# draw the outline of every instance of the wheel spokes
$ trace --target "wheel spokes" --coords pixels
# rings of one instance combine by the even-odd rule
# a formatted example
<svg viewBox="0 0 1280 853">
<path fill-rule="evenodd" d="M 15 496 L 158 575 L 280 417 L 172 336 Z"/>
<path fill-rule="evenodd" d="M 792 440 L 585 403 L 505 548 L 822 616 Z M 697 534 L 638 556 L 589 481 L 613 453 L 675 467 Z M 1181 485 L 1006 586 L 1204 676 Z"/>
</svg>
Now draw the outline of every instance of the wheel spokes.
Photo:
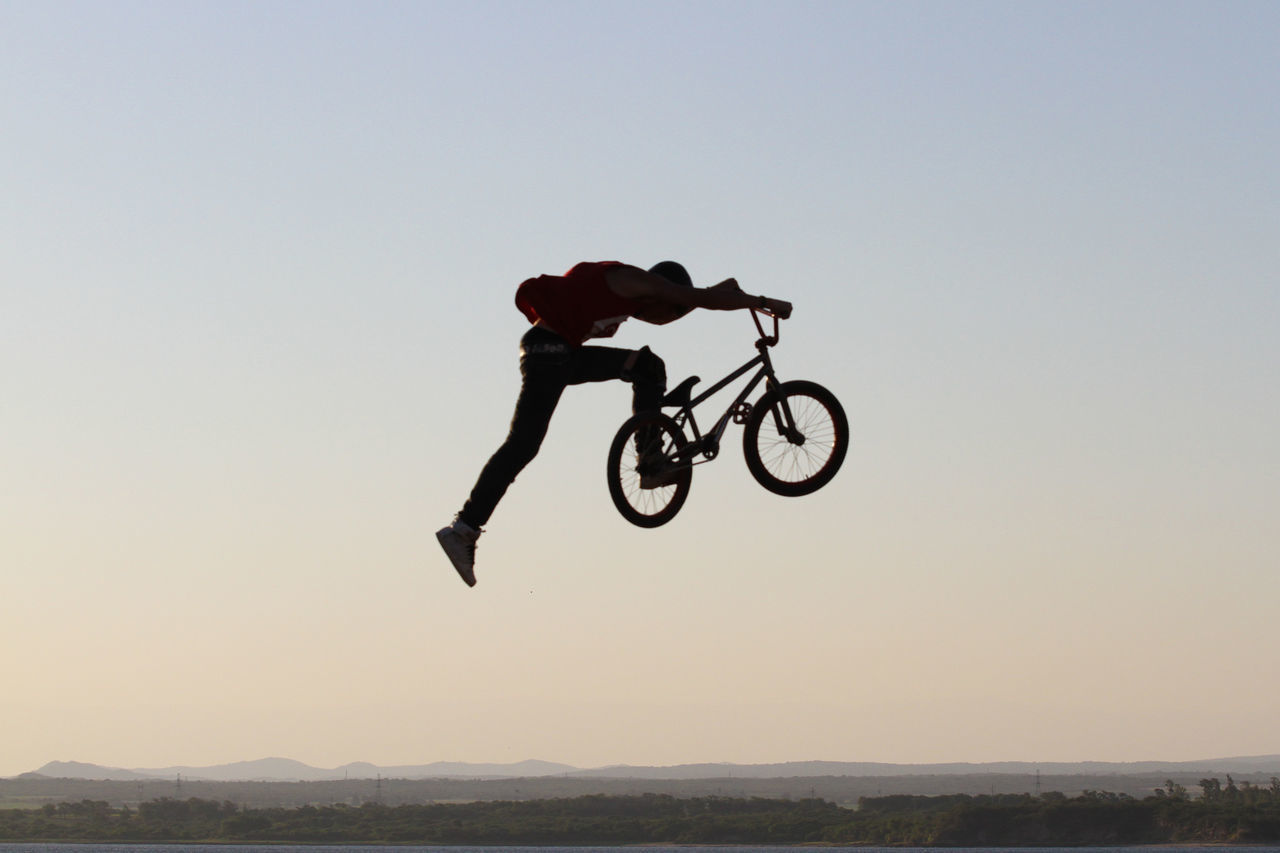
<svg viewBox="0 0 1280 853">
<path fill-rule="evenodd" d="M 794 420 L 795 430 L 804 438 L 802 443 L 795 442 L 784 435 L 785 425 L 780 432 L 778 425 L 782 420 L 782 414 L 779 410 L 763 420 L 757 441 L 761 461 L 771 475 L 784 482 L 801 482 L 811 478 L 825 467 L 835 453 L 837 439 L 835 418 L 821 401 L 808 396 L 792 395 L 786 401 Z"/>
</svg>

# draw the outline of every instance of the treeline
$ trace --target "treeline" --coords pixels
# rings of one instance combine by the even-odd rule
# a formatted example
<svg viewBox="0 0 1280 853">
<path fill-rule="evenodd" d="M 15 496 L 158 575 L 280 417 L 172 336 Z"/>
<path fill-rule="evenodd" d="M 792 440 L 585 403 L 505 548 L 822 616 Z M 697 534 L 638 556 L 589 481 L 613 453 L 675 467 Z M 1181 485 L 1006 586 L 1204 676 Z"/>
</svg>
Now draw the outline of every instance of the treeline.
<svg viewBox="0 0 1280 853">
<path fill-rule="evenodd" d="M 1280 780 L 1268 787 L 1237 785 L 1228 777 L 1227 784 L 1203 779 L 1198 797 L 1172 783 L 1141 800 L 1122 794 L 1090 791 L 1072 799 L 1061 794 L 898 796 L 864 798 L 854 810 L 819 799 L 790 800 L 753 798 L 594 795 L 564 799 L 385 806 L 379 804 L 247 809 L 226 801 L 161 799 L 119 809 L 97 800 L 47 805 L 40 808 L 0 810 L 0 841 L 394 843 L 465 845 L 797 844 L 806 843 L 986 846 L 1052 844 L 1280 843 Z"/>
<path fill-rule="evenodd" d="M 680 798 L 711 797 L 783 799 L 817 798 L 852 807 L 862 798 L 892 795 L 1015 794 L 1057 790 L 1074 797 L 1087 790 L 1108 790 L 1143 799 L 1167 784 L 1170 774 L 1081 775 L 979 773 L 958 775 L 856 776 L 670 779 L 549 777 L 475 779 L 453 778 L 421 779 L 392 778 L 335 780 L 316 782 L 252 781 L 224 782 L 182 778 L 123 781 L 51 778 L 31 774 L 0 780 L 0 808 L 35 808 L 45 804 L 89 800 L 133 807 L 163 797 L 229 801 L 253 808 L 289 808 L 312 804 L 345 803 L 356 807 L 367 802 L 402 805 L 436 802 L 561 799 L 597 794 L 620 796 L 666 794 Z M 1224 771 L 1173 775 L 1173 780 L 1196 791 L 1201 777 L 1228 773 Z M 1235 777 L 1265 787 L 1272 773 L 1252 773 Z"/>
<path fill-rule="evenodd" d="M 229 802 L 160 800 L 142 804 L 136 809 L 114 809 L 95 801 L 44 806 L 38 809 L 0 811 L 0 840 L 127 841 L 353 843 L 448 845 L 620 845 L 653 842 L 684 843 L 751 843 L 757 841 L 786 843 L 818 836 L 853 812 L 820 800 L 801 801 L 717 798 L 682 799 L 664 795 L 621 797 L 592 795 L 570 799 L 386 806 L 376 804 L 315 806 L 287 809 L 243 809 Z"/>
</svg>

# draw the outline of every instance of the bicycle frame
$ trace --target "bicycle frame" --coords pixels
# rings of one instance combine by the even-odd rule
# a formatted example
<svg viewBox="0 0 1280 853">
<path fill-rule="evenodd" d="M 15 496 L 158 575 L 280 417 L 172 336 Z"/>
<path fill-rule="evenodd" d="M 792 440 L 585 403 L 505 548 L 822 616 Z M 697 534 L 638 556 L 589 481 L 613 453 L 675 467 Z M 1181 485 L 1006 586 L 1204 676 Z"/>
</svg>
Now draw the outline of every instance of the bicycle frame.
<svg viewBox="0 0 1280 853">
<path fill-rule="evenodd" d="M 704 462 L 713 460 L 718 454 L 721 439 L 730 421 L 740 424 L 745 423 L 752 406 L 745 401 L 763 379 L 768 392 L 779 385 L 768 350 L 779 341 L 779 317 L 769 314 L 773 321 L 773 335 L 766 334 L 757 310 L 752 309 L 752 318 L 761 336 L 754 344 L 759 354 L 686 403 L 681 404 L 673 419 L 682 429 L 687 426 L 692 435 L 689 443 L 674 456 L 677 461 L 699 464 L 694 458 L 701 453 Z M 706 434 L 700 432 L 693 410 L 702 403 L 722 390 L 757 366 L 759 368 Z M 782 414 L 778 427 L 783 435 L 795 435 L 794 420 L 784 397 L 780 406 Z"/>
</svg>

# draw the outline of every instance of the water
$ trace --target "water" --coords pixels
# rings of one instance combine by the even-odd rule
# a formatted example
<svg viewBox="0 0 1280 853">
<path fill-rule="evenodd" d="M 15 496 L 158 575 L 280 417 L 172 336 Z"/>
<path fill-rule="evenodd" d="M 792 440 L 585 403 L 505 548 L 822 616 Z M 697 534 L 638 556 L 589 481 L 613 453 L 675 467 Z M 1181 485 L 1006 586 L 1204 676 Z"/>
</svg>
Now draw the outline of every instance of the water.
<svg viewBox="0 0 1280 853">
<path fill-rule="evenodd" d="M 850 853 L 937 853 L 940 849 L 950 853 L 1009 853 L 1018 847 L 993 848 L 849 847 L 803 846 L 726 846 L 722 845 L 599 847 L 463 846 L 287 845 L 109 844 L 0 843 L 0 853 L 583 853 L 587 851 L 620 851 L 652 853 L 705 853 L 794 853 L 798 850 L 843 851 Z M 1149 853 L 1158 849 L 1170 849 L 1185 853 L 1280 853 L 1280 846 L 1218 846 L 1136 847 L 1042 847 L 1028 848 L 1038 853 Z"/>
</svg>

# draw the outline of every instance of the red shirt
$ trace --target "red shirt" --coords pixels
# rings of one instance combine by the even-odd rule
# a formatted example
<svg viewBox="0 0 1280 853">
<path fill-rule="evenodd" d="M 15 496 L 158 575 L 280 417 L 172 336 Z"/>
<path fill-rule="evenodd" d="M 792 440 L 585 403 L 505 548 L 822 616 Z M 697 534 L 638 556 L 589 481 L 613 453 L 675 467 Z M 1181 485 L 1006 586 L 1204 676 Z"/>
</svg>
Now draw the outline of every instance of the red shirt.
<svg viewBox="0 0 1280 853">
<path fill-rule="evenodd" d="M 621 323 L 633 315 L 638 306 L 634 301 L 616 295 L 606 284 L 606 274 L 610 267 L 621 266 L 615 261 L 578 263 L 562 276 L 544 275 L 526 280 L 518 287 L 515 300 L 517 308 L 533 323 L 540 323 L 576 346 L 591 338 L 611 337 Z"/>
</svg>

